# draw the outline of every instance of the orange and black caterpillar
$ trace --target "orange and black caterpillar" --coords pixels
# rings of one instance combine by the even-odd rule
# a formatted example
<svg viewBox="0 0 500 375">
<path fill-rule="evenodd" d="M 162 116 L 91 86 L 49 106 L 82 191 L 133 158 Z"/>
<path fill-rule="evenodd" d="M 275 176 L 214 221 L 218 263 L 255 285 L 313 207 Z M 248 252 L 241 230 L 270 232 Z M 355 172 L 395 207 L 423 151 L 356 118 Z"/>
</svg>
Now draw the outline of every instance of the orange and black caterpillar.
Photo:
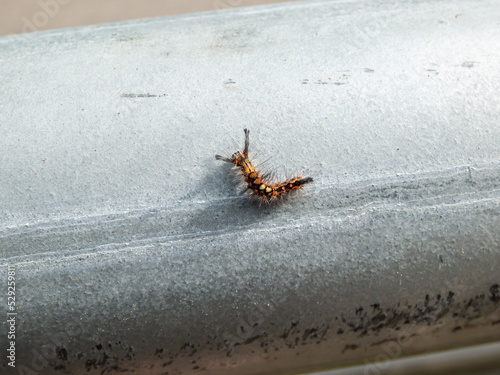
<svg viewBox="0 0 500 375">
<path fill-rule="evenodd" d="M 215 155 L 216 159 L 232 164 L 241 171 L 248 185 L 248 187 L 255 195 L 264 199 L 269 202 L 279 197 L 284 197 L 291 192 L 302 188 L 302 186 L 313 181 L 311 177 L 304 178 L 300 176 L 296 176 L 281 183 L 269 183 L 265 181 L 265 177 L 262 176 L 257 172 L 249 159 L 248 153 L 249 147 L 249 130 L 244 129 L 245 135 L 245 144 L 243 152 L 237 151 L 229 158 L 223 157 L 219 155 Z"/>
</svg>

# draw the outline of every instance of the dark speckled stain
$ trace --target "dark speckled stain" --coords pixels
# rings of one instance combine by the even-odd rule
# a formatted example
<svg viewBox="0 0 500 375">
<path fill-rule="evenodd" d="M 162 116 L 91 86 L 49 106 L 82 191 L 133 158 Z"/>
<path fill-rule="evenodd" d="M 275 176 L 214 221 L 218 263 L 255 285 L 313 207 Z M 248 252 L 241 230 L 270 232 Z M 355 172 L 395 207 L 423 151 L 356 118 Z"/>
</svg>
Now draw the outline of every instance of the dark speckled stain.
<svg viewBox="0 0 500 375">
<path fill-rule="evenodd" d="M 479 62 L 470 61 L 466 61 L 462 63 L 461 66 L 465 68 L 473 68 L 475 63 L 476 64 Z"/>
<path fill-rule="evenodd" d="M 129 98 L 149 98 L 164 97 L 168 95 L 166 94 L 159 94 L 161 95 L 146 93 L 124 93 L 120 95 L 122 96 L 120 97 Z"/>
<path fill-rule="evenodd" d="M 500 301 L 500 287 L 498 284 L 494 284 L 494 285 L 490 287 L 490 298 L 492 302 L 496 303 Z"/>
<path fill-rule="evenodd" d="M 313 340 L 318 338 L 318 329 L 316 328 L 309 328 L 304 330 L 304 334 L 302 335 L 302 339 L 303 341 L 308 340 L 308 339 Z"/>
<path fill-rule="evenodd" d="M 329 80 L 323 80 L 319 79 L 314 81 L 310 81 L 309 79 L 303 79 L 301 82 L 303 85 L 311 83 L 311 84 L 324 85 L 333 84 L 339 86 L 347 84 L 347 82 L 335 81 L 331 81 L 331 78 L 327 79 Z"/>
<path fill-rule="evenodd" d="M 342 353 L 343 353 L 348 350 L 354 350 L 358 348 L 359 346 L 360 345 L 352 344 L 346 344 L 342 351 Z"/>
<path fill-rule="evenodd" d="M 489 289 L 489 294 L 479 294 L 467 300 L 460 301 L 456 300 L 456 294 L 452 291 L 447 292 L 444 298 L 438 293 L 434 298 L 427 294 L 421 304 L 403 306 L 399 305 L 395 308 L 383 308 L 377 303 L 371 304 L 368 309 L 361 306 L 355 309 L 353 319 L 349 319 L 342 316 L 334 318 L 314 327 L 300 327 L 300 320 L 293 320 L 284 330 L 280 337 L 287 348 L 293 349 L 298 345 L 307 345 L 313 342 L 321 343 L 331 327 L 335 327 L 337 336 L 347 332 L 356 333 L 360 338 L 369 335 L 377 333 L 385 329 L 399 330 L 406 325 L 433 325 L 446 316 L 454 318 L 458 321 L 468 321 L 478 318 L 485 312 L 490 310 L 492 304 L 498 304 L 500 300 L 500 288 L 499 284 L 493 284 Z M 249 344 L 258 338 L 268 345 L 268 337 L 260 335 L 254 339 L 237 343 L 232 346 L 227 343 L 218 346 L 219 350 L 227 350 L 227 355 L 231 357 L 234 346 Z M 357 344 L 349 343 L 344 348 L 342 352 L 359 348 Z M 451 329 L 452 332 L 459 330 L 457 326 Z M 275 346 L 275 350 L 279 350 L 279 346 Z M 379 345 L 379 342 L 371 345 Z M 416 336 L 412 333 L 411 337 Z"/>
<path fill-rule="evenodd" d="M 192 357 L 197 351 L 197 350 L 194 344 L 187 342 L 189 343 L 185 343 L 180 349 L 180 352 L 185 354 L 190 357 Z"/>
<path fill-rule="evenodd" d="M 68 355 L 67 350 L 63 347 L 56 347 L 56 354 L 58 359 L 61 360 L 65 361 L 68 359 Z"/>
<path fill-rule="evenodd" d="M 154 356 L 158 356 L 159 358 L 163 358 L 161 354 L 163 353 L 163 348 L 159 347 L 157 347 L 155 351 Z"/>
<path fill-rule="evenodd" d="M 291 323 L 290 327 L 285 329 L 285 330 L 281 336 L 283 339 L 287 339 L 290 334 L 294 334 L 299 331 L 298 330 L 297 328 L 299 324 L 299 320 L 295 320 L 297 321 L 291 321 Z"/>
<path fill-rule="evenodd" d="M 241 345 L 250 345 L 260 341 L 258 349 L 267 354 L 271 348 L 274 352 L 287 348 L 292 349 L 300 345 L 318 344 L 327 339 L 326 335 L 332 331 L 334 335 L 356 334 L 359 338 L 376 334 L 385 329 L 399 330 L 408 325 L 416 326 L 420 325 L 425 326 L 436 324 L 445 317 L 457 323 L 450 328 L 451 332 L 458 332 L 465 328 L 470 321 L 488 314 L 496 314 L 500 301 L 500 285 L 495 283 L 489 287 L 487 291 L 467 299 L 459 299 L 453 291 L 448 291 L 443 297 L 440 293 L 434 296 L 426 295 L 419 304 L 383 308 L 379 303 L 374 303 L 366 307 L 360 306 L 354 310 L 351 316 L 334 316 L 312 326 L 304 326 L 299 319 L 292 320 L 279 337 L 270 337 L 266 332 L 261 331 L 239 342 L 230 342 L 224 339 L 216 344 L 216 337 L 204 343 L 186 342 L 174 353 L 169 353 L 162 347 L 157 347 L 151 357 L 166 358 L 161 367 L 169 368 L 178 359 L 191 357 L 192 371 L 203 371 L 205 367 L 201 367 L 196 363 L 201 357 L 193 357 L 201 349 L 225 352 L 227 356 L 231 356 L 235 348 Z M 93 370 L 103 373 L 130 371 L 126 363 L 136 357 L 135 348 L 116 343 L 125 354 L 113 354 L 114 349 L 111 344 L 96 343 L 92 354 L 88 356 L 80 352 L 76 353 L 72 356 L 89 372 Z M 66 371 L 66 365 L 71 355 L 65 347 L 56 347 L 57 359 L 50 364 L 54 370 Z M 355 351 L 360 347 L 359 343 L 347 342 L 340 352 Z M 397 339 L 388 338 L 371 343 L 372 347 Z M 493 325 L 500 324 L 500 319 L 490 323 Z M 410 337 L 418 336 L 414 332 Z"/>
<path fill-rule="evenodd" d="M 96 352 L 92 354 L 92 358 L 86 360 L 84 365 L 87 372 L 94 370 L 100 371 L 101 373 L 116 372 L 129 372 L 128 367 L 125 360 L 130 361 L 136 356 L 134 348 L 131 346 L 126 347 L 126 353 L 122 356 L 112 355 L 112 347 L 111 343 L 108 343 L 107 350 L 101 342 L 95 345 Z"/>
<path fill-rule="evenodd" d="M 247 345 L 253 342 L 266 336 L 268 335 L 263 334 L 262 335 L 258 335 L 251 337 L 247 339 L 241 344 L 246 345 Z"/>
</svg>

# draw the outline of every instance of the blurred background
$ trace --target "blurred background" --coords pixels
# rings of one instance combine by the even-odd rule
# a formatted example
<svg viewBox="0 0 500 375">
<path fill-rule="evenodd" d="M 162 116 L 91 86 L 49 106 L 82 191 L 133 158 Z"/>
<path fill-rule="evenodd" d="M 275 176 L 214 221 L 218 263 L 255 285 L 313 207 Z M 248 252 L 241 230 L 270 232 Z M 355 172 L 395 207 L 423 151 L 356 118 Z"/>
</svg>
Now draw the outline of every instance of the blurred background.
<svg viewBox="0 0 500 375">
<path fill-rule="evenodd" d="M 3 0 L 0 4 L 0 36 L 53 29 L 81 26 L 93 24 L 113 22 L 142 18 L 157 17 L 176 14 L 224 9 L 236 7 L 257 5 L 284 2 L 283 0 L 161 0 L 27 0 Z"/>
</svg>

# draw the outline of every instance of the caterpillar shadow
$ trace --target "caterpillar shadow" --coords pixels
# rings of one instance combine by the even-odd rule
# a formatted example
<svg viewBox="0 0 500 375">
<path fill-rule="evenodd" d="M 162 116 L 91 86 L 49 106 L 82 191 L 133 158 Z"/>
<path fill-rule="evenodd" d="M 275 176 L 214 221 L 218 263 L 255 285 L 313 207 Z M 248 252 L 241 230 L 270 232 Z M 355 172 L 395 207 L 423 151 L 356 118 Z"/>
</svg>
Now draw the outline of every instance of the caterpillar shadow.
<svg viewBox="0 0 500 375">
<path fill-rule="evenodd" d="M 189 221 L 190 230 L 202 232 L 217 232 L 234 231 L 256 226 L 269 225 L 274 225 L 287 211 L 285 199 L 269 204 L 256 197 L 250 195 L 250 190 L 245 188 L 237 178 L 241 178 L 236 172 L 226 165 L 221 165 L 212 173 L 207 174 L 196 188 L 198 192 L 206 197 L 201 204 L 196 204 Z"/>
</svg>

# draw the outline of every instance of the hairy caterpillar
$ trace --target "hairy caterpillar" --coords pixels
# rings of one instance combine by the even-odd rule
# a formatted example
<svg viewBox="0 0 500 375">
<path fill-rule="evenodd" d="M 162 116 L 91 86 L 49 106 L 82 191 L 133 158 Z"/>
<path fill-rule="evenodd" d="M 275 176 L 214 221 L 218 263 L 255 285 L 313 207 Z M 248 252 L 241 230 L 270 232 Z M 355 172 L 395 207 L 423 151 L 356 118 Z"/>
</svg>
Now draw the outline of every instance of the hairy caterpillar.
<svg viewBox="0 0 500 375">
<path fill-rule="evenodd" d="M 218 155 L 214 155 L 216 159 L 232 164 L 240 170 L 245 179 L 248 188 L 252 191 L 254 195 L 263 199 L 267 202 L 270 202 L 279 197 L 285 197 L 291 192 L 295 190 L 301 189 L 304 185 L 313 181 L 311 177 L 304 178 L 300 176 L 296 176 L 283 182 L 273 183 L 266 182 L 265 176 L 261 176 L 252 164 L 248 156 L 249 144 L 249 130 L 244 128 L 245 136 L 245 144 L 243 152 L 237 151 L 229 158 Z"/>
</svg>

